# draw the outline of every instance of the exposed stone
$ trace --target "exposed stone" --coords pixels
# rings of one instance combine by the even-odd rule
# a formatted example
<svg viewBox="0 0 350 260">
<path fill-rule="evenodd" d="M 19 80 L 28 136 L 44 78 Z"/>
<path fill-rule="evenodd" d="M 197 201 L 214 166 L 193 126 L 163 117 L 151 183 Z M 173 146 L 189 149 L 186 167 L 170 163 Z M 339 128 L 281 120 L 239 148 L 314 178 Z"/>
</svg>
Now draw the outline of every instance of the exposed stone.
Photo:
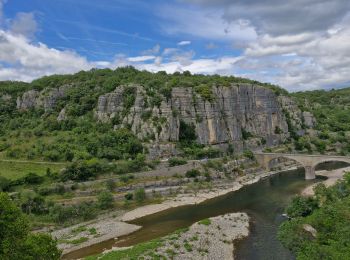
<svg viewBox="0 0 350 260">
<path fill-rule="evenodd" d="M 314 116 L 309 112 L 308 111 L 304 111 L 302 114 L 303 118 L 304 118 L 304 122 L 305 126 L 309 128 L 313 128 L 316 122 L 316 120 Z"/>
<path fill-rule="evenodd" d="M 17 109 L 24 111 L 33 108 L 44 108 L 45 112 L 47 112 L 54 108 L 56 104 L 58 99 L 62 98 L 65 96 L 65 92 L 68 86 L 62 86 L 62 87 L 51 89 L 45 89 L 39 92 L 40 91 L 34 90 L 30 90 L 26 92 L 24 92 L 22 96 L 17 97 Z"/>
<path fill-rule="evenodd" d="M 63 108 L 60 112 L 57 118 L 57 120 L 58 122 L 63 121 L 67 119 L 66 112 L 65 108 Z"/>
<path fill-rule="evenodd" d="M 128 114 L 121 119 L 124 126 L 130 126 L 133 132 L 140 138 L 145 140 L 151 137 L 158 143 L 179 141 L 180 120 L 194 126 L 197 136 L 197 141 L 202 144 L 217 145 L 227 143 L 232 143 L 237 151 L 247 148 L 254 149 L 266 142 L 267 145 L 276 145 L 282 142 L 289 136 L 288 127 L 283 109 L 287 109 L 291 115 L 293 123 L 298 130 L 302 126 L 301 113 L 294 101 L 287 97 L 277 97 L 270 89 L 250 84 L 236 84 L 228 87 L 218 86 L 212 86 L 213 102 L 204 99 L 191 88 L 173 88 L 170 99 L 162 101 L 160 107 L 147 107 L 145 91 L 142 86 L 137 86 L 135 104 L 131 108 Z M 123 109 L 123 86 L 119 86 L 114 92 L 103 95 L 99 97 L 96 113 L 98 120 L 105 122 L 119 115 Z M 247 140 L 243 140 L 242 128 L 253 136 Z M 141 118 L 144 113 L 150 113 L 149 119 Z"/>
</svg>

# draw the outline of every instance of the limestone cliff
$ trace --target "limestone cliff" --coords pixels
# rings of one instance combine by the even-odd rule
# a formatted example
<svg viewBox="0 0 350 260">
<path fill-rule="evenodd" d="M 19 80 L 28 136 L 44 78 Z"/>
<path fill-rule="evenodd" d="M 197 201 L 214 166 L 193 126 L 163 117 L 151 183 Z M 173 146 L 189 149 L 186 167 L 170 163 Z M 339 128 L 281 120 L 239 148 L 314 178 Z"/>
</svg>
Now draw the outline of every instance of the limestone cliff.
<svg viewBox="0 0 350 260">
<path fill-rule="evenodd" d="M 59 88 L 47 89 L 45 89 L 41 91 L 34 90 L 30 90 L 26 92 L 21 96 L 17 97 L 17 109 L 24 111 L 33 108 L 44 108 L 45 112 L 47 112 L 51 110 L 55 105 L 58 99 L 62 98 L 65 94 L 65 90 L 66 90 L 68 86 L 63 86 Z"/>
<path fill-rule="evenodd" d="M 243 146 L 251 148 L 256 148 L 264 144 L 269 145 L 275 145 L 284 141 L 289 135 L 284 108 L 288 110 L 293 116 L 293 124 L 300 129 L 302 113 L 289 97 L 277 97 L 270 89 L 250 84 L 238 84 L 228 86 L 214 86 L 210 88 L 211 94 L 210 99 L 196 92 L 195 88 L 173 88 L 169 99 L 164 98 L 158 107 L 149 105 L 148 97 L 142 86 L 125 86 L 117 87 L 114 92 L 100 96 L 95 113 L 98 120 L 103 121 L 114 120 L 118 123 L 114 127 L 129 126 L 138 137 L 145 140 L 151 137 L 158 143 L 179 141 L 180 121 L 194 127 L 197 137 L 197 141 L 202 144 L 216 145 L 230 143 L 234 144 L 236 150 L 242 150 Z M 126 87 L 135 89 L 135 95 L 134 104 L 126 112 L 123 93 Z"/>
<path fill-rule="evenodd" d="M 181 129 L 181 124 L 185 124 L 195 130 L 197 142 L 206 145 L 226 146 L 233 143 L 235 151 L 241 151 L 245 148 L 255 149 L 282 143 L 290 136 L 290 126 L 299 134 L 303 134 L 305 127 L 312 128 L 316 122 L 311 113 L 303 113 L 289 96 L 278 96 L 270 89 L 262 86 L 251 84 L 232 84 L 228 86 L 217 86 L 207 87 L 204 92 L 195 87 L 173 87 L 165 97 L 159 93 L 150 94 L 142 85 L 128 85 L 117 86 L 114 91 L 99 96 L 94 113 L 97 120 L 104 122 L 112 122 L 115 128 L 128 127 L 142 140 L 148 143 L 149 149 L 158 153 L 163 149 L 168 151 L 172 154 L 176 153 L 173 143 L 178 142 Z M 57 121 L 67 120 L 66 108 L 56 108 L 57 102 L 65 97 L 72 86 L 65 85 L 58 88 L 47 88 L 41 91 L 30 90 L 17 97 L 17 109 L 23 111 L 33 108 L 43 108 L 46 113 L 57 113 Z M 154 95 L 158 96 L 158 101 L 154 103 Z"/>
</svg>

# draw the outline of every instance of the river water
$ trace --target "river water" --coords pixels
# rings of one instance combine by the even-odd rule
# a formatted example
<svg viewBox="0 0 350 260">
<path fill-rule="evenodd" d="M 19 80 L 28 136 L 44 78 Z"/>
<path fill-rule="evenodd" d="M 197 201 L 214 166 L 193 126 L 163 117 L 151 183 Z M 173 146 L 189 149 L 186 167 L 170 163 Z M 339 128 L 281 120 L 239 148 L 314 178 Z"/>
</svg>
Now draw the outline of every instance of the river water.
<svg viewBox="0 0 350 260">
<path fill-rule="evenodd" d="M 247 212 L 251 219 L 251 232 L 249 237 L 242 240 L 237 243 L 236 258 L 241 260 L 274 259 L 294 259 L 292 254 L 281 245 L 276 236 L 278 227 L 284 219 L 281 215 L 292 197 L 296 195 L 309 185 L 320 180 L 320 178 L 306 181 L 304 178 L 304 169 L 297 169 L 276 174 L 251 185 L 246 186 L 237 191 L 212 199 L 197 205 L 184 206 L 167 210 L 129 222 L 144 227 L 131 234 L 121 238 L 116 242 L 112 239 L 71 253 L 65 256 L 66 259 L 76 258 L 98 253 L 105 248 L 110 248 L 113 246 L 128 246 L 132 245 L 166 235 L 180 228 L 187 227 L 200 220 L 206 218 L 233 212 Z M 320 166 L 319 169 L 331 169 L 345 167 L 340 163 L 328 163 Z"/>
</svg>

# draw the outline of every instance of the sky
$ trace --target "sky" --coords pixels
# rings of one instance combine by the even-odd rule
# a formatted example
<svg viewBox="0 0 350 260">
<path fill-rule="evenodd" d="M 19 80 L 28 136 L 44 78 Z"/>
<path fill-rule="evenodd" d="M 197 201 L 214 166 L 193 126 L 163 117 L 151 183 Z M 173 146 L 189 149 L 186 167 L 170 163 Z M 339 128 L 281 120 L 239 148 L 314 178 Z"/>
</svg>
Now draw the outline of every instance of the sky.
<svg viewBox="0 0 350 260">
<path fill-rule="evenodd" d="M 129 65 L 154 72 L 163 71 L 170 73 L 187 70 L 197 74 L 214 74 L 239 76 L 279 85 L 291 91 L 338 88 L 350 85 L 350 0 L 293 0 L 289 1 L 269 0 L 121 0 L 0 0 L 0 80 L 19 80 L 28 82 L 45 75 L 73 73 L 94 68 L 112 68 Z"/>
</svg>

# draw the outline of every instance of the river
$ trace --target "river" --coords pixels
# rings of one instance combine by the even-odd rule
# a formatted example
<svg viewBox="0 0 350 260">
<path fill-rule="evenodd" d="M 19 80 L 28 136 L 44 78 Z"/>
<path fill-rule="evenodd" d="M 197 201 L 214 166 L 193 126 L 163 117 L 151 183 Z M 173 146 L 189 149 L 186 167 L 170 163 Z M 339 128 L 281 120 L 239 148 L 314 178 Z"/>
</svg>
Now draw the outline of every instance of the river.
<svg viewBox="0 0 350 260">
<path fill-rule="evenodd" d="M 237 191 L 209 200 L 197 205 L 184 206 L 167 210 L 129 222 L 144 227 L 139 230 L 129 235 L 120 238 L 117 242 L 112 239 L 71 253 L 65 256 L 65 258 L 75 258 L 98 253 L 105 248 L 110 248 L 113 246 L 128 246 L 132 245 L 166 235 L 180 228 L 187 227 L 202 219 L 216 216 L 232 212 L 247 212 L 251 219 L 251 232 L 248 238 L 242 240 L 237 243 L 236 258 L 242 260 L 259 259 L 294 259 L 292 254 L 281 245 L 276 236 L 278 227 L 284 219 L 281 215 L 292 197 L 298 194 L 307 186 L 322 179 L 305 181 L 303 169 L 285 171 L 264 179 L 254 184 L 246 186 Z M 320 166 L 318 169 L 331 169 L 343 167 L 346 165 L 339 163 L 328 163 Z"/>
</svg>

